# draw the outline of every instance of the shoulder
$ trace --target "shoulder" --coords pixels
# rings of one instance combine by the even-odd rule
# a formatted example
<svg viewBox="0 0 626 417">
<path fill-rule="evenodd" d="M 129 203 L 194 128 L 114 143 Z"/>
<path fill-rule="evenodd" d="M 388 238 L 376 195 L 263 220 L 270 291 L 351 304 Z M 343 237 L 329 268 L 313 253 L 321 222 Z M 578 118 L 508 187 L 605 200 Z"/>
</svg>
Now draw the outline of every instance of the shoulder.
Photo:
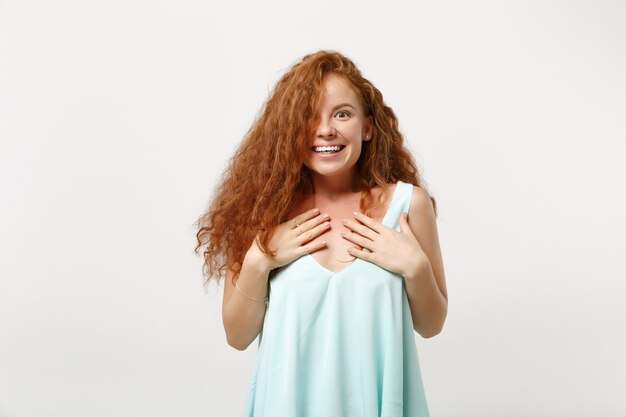
<svg viewBox="0 0 626 417">
<path fill-rule="evenodd" d="M 428 242 L 427 245 L 435 245 L 438 239 L 437 234 L 437 229 L 436 218 L 430 194 L 425 190 L 417 186 L 413 185 L 412 193 L 408 213 L 408 224 L 412 232 L 420 242 Z"/>
<path fill-rule="evenodd" d="M 420 187 L 412 185 L 412 193 L 411 200 L 409 208 L 409 215 L 412 213 L 418 216 L 434 217 L 434 209 L 430 195 L 427 191 Z"/>
</svg>

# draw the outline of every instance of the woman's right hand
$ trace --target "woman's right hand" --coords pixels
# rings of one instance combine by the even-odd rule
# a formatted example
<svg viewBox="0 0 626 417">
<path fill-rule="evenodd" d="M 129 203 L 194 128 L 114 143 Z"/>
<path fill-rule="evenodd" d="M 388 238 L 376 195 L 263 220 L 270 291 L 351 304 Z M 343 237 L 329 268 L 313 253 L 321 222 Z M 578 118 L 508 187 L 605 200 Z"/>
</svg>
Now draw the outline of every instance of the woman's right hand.
<svg viewBox="0 0 626 417">
<path fill-rule="evenodd" d="M 313 239 L 326 231 L 330 228 L 329 214 L 320 215 L 319 209 L 312 209 L 297 216 L 275 227 L 268 246 L 270 250 L 276 250 L 276 255 L 273 259 L 268 255 L 262 252 L 258 244 L 258 234 L 255 238 L 253 243 L 248 252 L 260 257 L 265 262 L 267 262 L 268 270 L 271 270 L 283 266 L 293 261 L 301 256 L 312 252 L 326 246 L 326 242 L 322 241 L 314 243 L 308 243 Z"/>
</svg>

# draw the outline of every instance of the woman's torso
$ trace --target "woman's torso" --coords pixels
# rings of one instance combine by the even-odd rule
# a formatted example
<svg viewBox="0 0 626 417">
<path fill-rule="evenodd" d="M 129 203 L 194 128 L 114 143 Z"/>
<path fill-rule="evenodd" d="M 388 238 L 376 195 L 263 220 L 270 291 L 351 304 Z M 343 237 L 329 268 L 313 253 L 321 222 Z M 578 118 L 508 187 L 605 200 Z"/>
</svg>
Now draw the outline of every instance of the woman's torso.
<svg viewBox="0 0 626 417">
<path fill-rule="evenodd" d="M 270 280 L 269 303 L 260 335 L 244 413 L 245 417 L 313 417 L 328 416 L 361 417 L 428 417 L 428 410 L 420 372 L 411 314 L 403 278 L 359 257 L 337 272 L 326 268 L 310 255 L 304 255 L 277 270 Z M 397 182 L 380 223 L 399 232 L 399 217 L 401 212 L 408 211 L 413 185 Z"/>
</svg>

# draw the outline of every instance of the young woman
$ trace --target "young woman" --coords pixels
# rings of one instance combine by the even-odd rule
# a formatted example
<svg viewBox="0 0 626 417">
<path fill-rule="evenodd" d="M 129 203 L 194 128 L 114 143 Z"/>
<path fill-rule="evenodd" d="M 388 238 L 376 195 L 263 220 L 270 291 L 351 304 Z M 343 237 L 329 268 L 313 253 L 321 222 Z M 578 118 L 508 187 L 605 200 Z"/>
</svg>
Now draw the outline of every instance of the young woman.
<svg viewBox="0 0 626 417">
<path fill-rule="evenodd" d="M 384 103 L 382 93 L 363 76 L 351 60 L 336 51 L 321 51 L 305 56 L 282 76 L 227 167 L 208 210 L 199 218 L 196 251 L 205 244 L 203 272 L 207 278 L 226 276 L 222 312 L 227 341 L 232 347 L 243 351 L 258 337 L 258 349 L 245 407 L 245 417 L 429 416 L 414 338 L 414 330 L 427 339 L 441 332 L 447 313 L 447 292 L 436 224 L 436 200 L 427 192 L 410 152 L 405 148 L 394 111 Z"/>
</svg>

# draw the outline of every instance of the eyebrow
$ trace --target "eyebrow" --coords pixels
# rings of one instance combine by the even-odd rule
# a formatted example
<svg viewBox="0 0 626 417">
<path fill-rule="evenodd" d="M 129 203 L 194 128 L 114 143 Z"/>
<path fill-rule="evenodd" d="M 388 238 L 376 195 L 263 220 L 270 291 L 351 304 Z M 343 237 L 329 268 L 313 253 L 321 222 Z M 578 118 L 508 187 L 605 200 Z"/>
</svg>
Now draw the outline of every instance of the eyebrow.
<svg viewBox="0 0 626 417">
<path fill-rule="evenodd" d="M 348 106 L 346 107 L 350 107 L 356 111 L 357 109 L 355 107 L 348 103 L 341 103 L 343 104 L 339 104 L 333 107 L 333 111 L 341 107 Z"/>
</svg>

